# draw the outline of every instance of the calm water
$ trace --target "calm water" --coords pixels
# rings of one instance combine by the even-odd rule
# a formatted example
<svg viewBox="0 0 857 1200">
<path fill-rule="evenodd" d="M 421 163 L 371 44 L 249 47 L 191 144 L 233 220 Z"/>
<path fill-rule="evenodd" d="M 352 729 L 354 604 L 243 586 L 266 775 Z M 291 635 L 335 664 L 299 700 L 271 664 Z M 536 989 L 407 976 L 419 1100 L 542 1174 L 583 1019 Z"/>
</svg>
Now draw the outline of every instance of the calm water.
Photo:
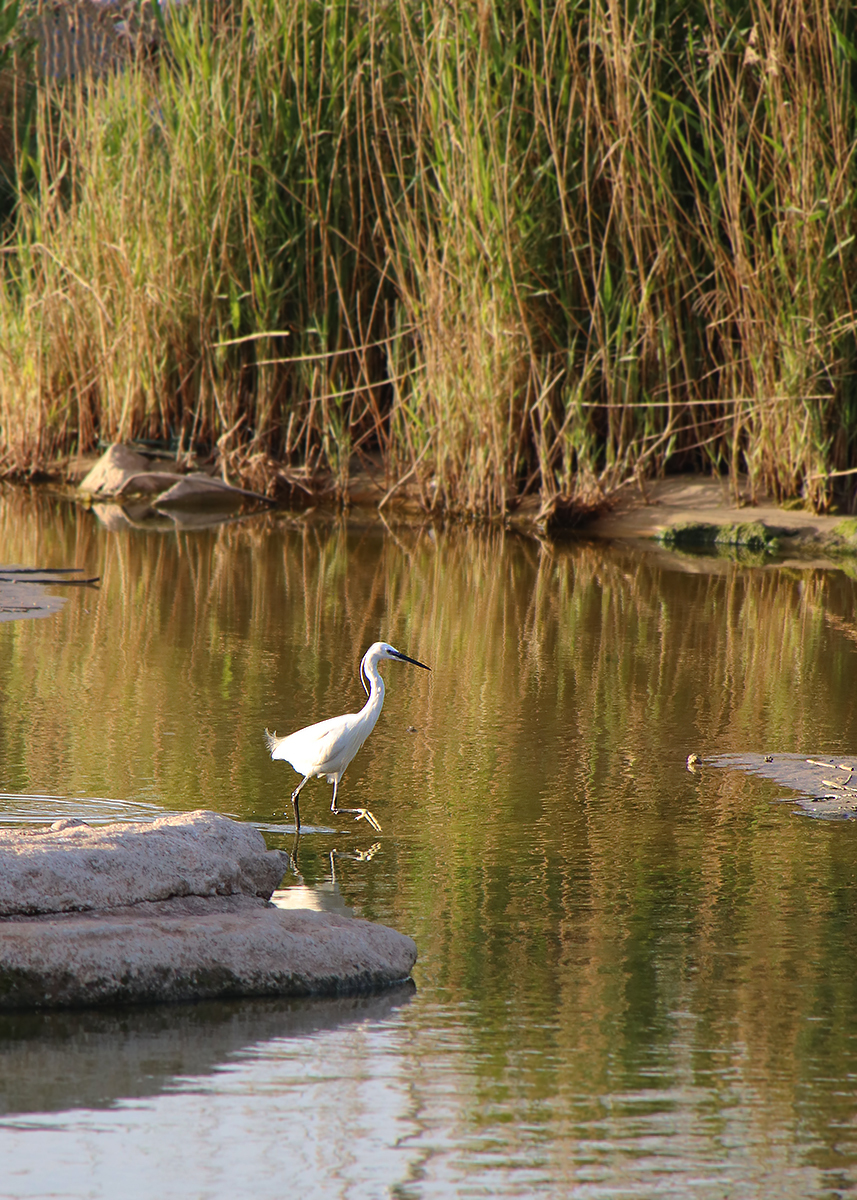
<svg viewBox="0 0 857 1200">
<path fill-rule="evenodd" d="M 389 663 L 387 701 L 377 729 L 344 778 L 341 802 L 371 808 L 384 833 L 329 815 L 330 787 L 315 781 L 302 794 L 303 834 L 287 900 L 346 909 L 410 933 L 421 951 L 412 985 L 386 995 L 337 1002 L 254 1002 L 0 1017 L 0 1196 L 73 1198 L 392 1197 L 828 1197 L 857 1195 L 857 821 L 814 820 L 796 811 L 777 783 L 727 767 L 687 771 L 686 756 L 789 752 L 841 758 L 857 752 L 857 626 L 855 570 L 704 560 L 583 543 L 552 547 L 512 536 L 272 517 L 195 532 L 132 529 L 49 498 L 0 492 L 0 562 L 79 567 L 102 577 L 101 588 L 56 590 L 67 602 L 45 619 L 0 622 L 0 823 L 38 822 L 76 814 L 94 822 L 206 807 L 258 824 L 271 844 L 292 850 L 291 768 L 267 758 L 264 725 L 282 732 L 363 703 L 356 669 L 364 648 L 379 636 L 434 667 L 432 674 Z"/>
</svg>

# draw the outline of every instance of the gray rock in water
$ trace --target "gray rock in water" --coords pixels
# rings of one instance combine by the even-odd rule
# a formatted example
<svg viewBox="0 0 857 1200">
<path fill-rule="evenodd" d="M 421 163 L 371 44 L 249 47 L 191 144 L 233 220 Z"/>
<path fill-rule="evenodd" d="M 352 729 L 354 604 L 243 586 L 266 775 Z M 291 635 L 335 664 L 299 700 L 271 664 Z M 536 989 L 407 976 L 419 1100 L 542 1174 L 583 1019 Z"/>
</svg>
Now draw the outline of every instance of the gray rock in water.
<svg viewBox="0 0 857 1200">
<path fill-rule="evenodd" d="M 110 446 L 80 483 L 79 490 L 87 494 L 116 495 L 126 486 L 132 477 L 148 473 L 151 464 L 149 459 L 123 444 L 115 444 Z"/>
<path fill-rule="evenodd" d="M 96 828 L 66 819 L 43 831 L 0 831 L 0 1009 L 182 1000 L 222 997 L 290 995 L 336 995 L 386 986 L 407 978 L 417 957 L 413 940 L 389 928 L 331 913 L 282 909 L 267 901 L 283 875 L 288 856 L 267 849 L 259 831 L 216 813 L 198 812 L 163 817 L 149 824 L 129 823 Z"/>
<path fill-rule="evenodd" d="M 118 443 L 110 446 L 79 484 L 79 490 L 89 496 L 125 499 L 130 495 L 142 496 L 160 493 L 155 506 L 160 509 L 200 509 L 213 508 L 234 510 L 250 501 L 270 506 L 275 502 L 263 494 L 234 486 L 223 479 L 198 471 L 188 474 L 175 470 L 159 470 L 157 465 L 128 446 Z"/>
<path fill-rule="evenodd" d="M 176 480 L 157 500 L 157 508 L 221 506 L 225 505 L 236 506 L 242 503 L 247 496 L 256 497 L 255 493 L 243 491 L 230 485 L 222 480 L 211 477 L 203 473 L 197 472 Z"/>
<path fill-rule="evenodd" d="M 268 899 L 286 871 L 287 858 L 278 851 L 268 850 L 261 834 L 254 828 L 213 812 L 199 811 L 162 817 L 150 823 L 125 823 L 99 827 L 61 822 L 49 830 L 0 830 L 0 916 L 109 909 L 145 901 L 176 897 L 244 894 Z"/>
<path fill-rule="evenodd" d="M 217 997 L 335 995 L 387 986 L 407 978 L 416 960 L 416 943 L 392 929 L 362 920 L 306 910 L 283 910 L 251 896 L 208 899 L 194 898 L 139 905 L 102 914 L 8 919 L 0 921 L 0 1009 L 188 1000 Z"/>
</svg>

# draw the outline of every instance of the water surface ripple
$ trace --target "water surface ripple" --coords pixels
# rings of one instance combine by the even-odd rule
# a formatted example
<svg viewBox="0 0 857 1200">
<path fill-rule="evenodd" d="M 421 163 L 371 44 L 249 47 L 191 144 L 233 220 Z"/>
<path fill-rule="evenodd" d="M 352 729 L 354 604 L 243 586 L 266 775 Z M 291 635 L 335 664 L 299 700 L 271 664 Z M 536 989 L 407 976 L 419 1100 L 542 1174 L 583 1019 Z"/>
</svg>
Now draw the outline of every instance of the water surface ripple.
<svg viewBox="0 0 857 1200">
<path fill-rule="evenodd" d="M 18 826 L 78 815 L 88 820 L 147 819 L 161 812 L 209 808 L 252 822 L 297 859 L 278 899 L 385 921 L 418 940 L 414 983 L 383 996 L 317 1002 L 264 1001 L 0 1016 L 0 1193 L 5 1198 L 275 1198 L 296 1190 L 326 1198 L 530 1197 L 826 1198 L 857 1193 L 857 820 L 813 820 L 776 774 L 742 768 L 779 755 L 820 755 L 844 764 L 857 750 L 857 571 L 747 559 L 710 560 L 580 542 L 552 547 L 509 535 L 281 516 L 191 532 L 105 527 L 91 514 L 39 493 L 0 492 L 3 561 L 83 568 L 101 587 L 74 591 L 50 618 L 0 623 L 0 823 Z M 301 795 L 309 829 L 296 846 L 288 797 L 297 776 L 265 753 L 264 726 L 284 732 L 363 703 L 357 670 L 362 651 L 379 636 L 433 668 L 431 675 L 388 664 L 385 712 L 340 786 L 341 803 L 374 811 L 383 833 L 329 813 L 330 786 L 314 781 Z"/>
</svg>

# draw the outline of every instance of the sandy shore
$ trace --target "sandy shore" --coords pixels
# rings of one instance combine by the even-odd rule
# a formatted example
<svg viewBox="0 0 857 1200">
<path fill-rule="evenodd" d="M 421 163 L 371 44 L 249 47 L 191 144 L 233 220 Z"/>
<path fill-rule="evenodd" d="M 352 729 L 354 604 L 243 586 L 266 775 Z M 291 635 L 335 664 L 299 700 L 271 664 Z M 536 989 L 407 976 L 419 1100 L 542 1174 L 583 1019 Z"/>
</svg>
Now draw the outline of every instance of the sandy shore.
<svg viewBox="0 0 857 1200">
<path fill-rule="evenodd" d="M 661 543 L 691 548 L 707 545 L 745 544 L 747 535 L 753 537 L 753 526 L 757 535 L 772 540 L 768 549 L 782 553 L 824 551 L 826 555 L 857 555 L 857 518 L 838 515 L 818 515 L 801 509 L 783 508 L 764 498 L 753 504 L 743 497 L 736 503 L 735 492 L 728 480 L 682 476 L 646 483 L 644 491 L 636 487 L 617 497 L 607 512 L 588 523 L 583 530 L 586 536 L 622 540 L 655 539 Z"/>
</svg>

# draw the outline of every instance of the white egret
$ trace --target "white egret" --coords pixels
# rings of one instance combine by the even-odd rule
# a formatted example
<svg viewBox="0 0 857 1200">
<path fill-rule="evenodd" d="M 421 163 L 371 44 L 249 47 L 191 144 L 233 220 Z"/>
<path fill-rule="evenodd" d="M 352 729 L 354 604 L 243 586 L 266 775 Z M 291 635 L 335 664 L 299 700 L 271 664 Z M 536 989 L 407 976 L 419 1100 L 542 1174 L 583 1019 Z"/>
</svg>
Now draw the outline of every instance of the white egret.
<svg viewBox="0 0 857 1200">
<path fill-rule="evenodd" d="M 425 669 L 430 668 L 383 642 L 377 642 L 369 647 L 360 664 L 361 681 L 368 698 L 361 711 L 331 718 L 314 724 L 281 738 L 265 729 L 266 740 L 273 760 L 286 760 L 303 778 L 291 795 L 297 831 L 300 832 L 299 793 L 310 778 L 326 776 L 328 782 L 333 784 L 332 813 L 346 812 L 355 814 L 355 819 L 366 819 L 373 828 L 380 831 L 380 824 L 366 808 L 337 808 L 337 789 L 344 772 L 376 725 L 384 703 L 385 687 L 378 668 L 379 661 L 387 659 L 407 662 Z"/>
</svg>

